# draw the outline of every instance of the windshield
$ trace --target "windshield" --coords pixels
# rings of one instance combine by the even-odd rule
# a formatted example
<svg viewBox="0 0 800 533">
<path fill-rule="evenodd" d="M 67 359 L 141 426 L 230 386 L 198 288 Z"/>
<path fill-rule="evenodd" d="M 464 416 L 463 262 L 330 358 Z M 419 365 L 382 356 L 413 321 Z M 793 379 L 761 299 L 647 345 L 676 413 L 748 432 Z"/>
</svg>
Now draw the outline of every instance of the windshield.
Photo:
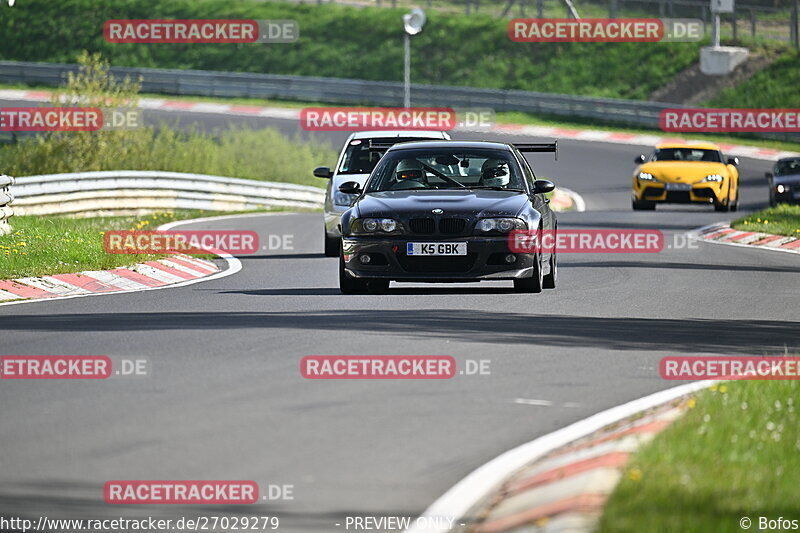
<svg viewBox="0 0 800 533">
<path fill-rule="evenodd" d="M 781 161 L 777 162 L 774 171 L 774 175 L 787 175 L 800 174 L 800 158 L 796 159 Z"/>
<path fill-rule="evenodd" d="M 461 148 L 442 148 L 421 150 L 401 150 L 389 153 L 381 161 L 369 181 L 366 192 L 374 192 L 419 189 L 442 189 L 483 188 L 503 190 L 523 190 L 522 174 L 510 152 L 495 150 L 478 149 L 468 150 Z"/>
<path fill-rule="evenodd" d="M 389 138 L 355 139 L 349 142 L 337 174 L 370 174 L 384 153 L 380 151 L 369 150 L 370 141 L 374 143 L 383 144 L 392 144 L 417 140 L 422 140 L 422 138 L 416 137 L 393 137 Z"/>
<path fill-rule="evenodd" d="M 653 161 L 684 161 L 695 162 L 699 161 L 706 162 L 723 162 L 719 151 L 715 150 L 691 148 L 664 148 L 655 150 Z"/>
</svg>

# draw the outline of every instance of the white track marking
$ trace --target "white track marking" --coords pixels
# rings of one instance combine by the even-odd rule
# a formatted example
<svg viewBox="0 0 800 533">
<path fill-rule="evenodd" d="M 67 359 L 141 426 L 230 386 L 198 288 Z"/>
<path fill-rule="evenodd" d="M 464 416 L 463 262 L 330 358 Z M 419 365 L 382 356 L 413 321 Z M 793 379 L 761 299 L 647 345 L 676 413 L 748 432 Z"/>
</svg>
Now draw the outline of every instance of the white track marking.
<svg viewBox="0 0 800 533">
<path fill-rule="evenodd" d="M 687 384 L 658 392 L 599 413 L 554 432 L 536 439 L 506 452 L 475 470 L 459 482 L 433 503 L 421 516 L 426 517 L 449 517 L 458 521 L 465 517 L 475 505 L 503 483 L 509 475 L 531 462 L 554 450 L 593 433 L 609 425 L 625 419 L 637 413 L 666 403 L 712 385 L 716 381 L 702 381 Z M 448 529 L 441 527 L 431 527 L 423 529 L 415 525 L 408 529 L 406 533 L 448 533 Z"/>
</svg>

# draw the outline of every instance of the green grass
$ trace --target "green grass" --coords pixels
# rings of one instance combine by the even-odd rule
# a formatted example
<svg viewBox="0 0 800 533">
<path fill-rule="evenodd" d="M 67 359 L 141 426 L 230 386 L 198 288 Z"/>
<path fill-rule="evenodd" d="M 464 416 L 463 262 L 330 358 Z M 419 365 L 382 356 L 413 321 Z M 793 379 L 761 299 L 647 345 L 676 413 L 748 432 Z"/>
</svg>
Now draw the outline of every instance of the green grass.
<svg viewBox="0 0 800 533">
<path fill-rule="evenodd" d="M 707 105 L 717 107 L 758 108 L 800 108 L 800 61 L 800 52 L 787 53 L 743 83 L 735 87 L 724 90 L 715 98 L 709 101 Z"/>
<path fill-rule="evenodd" d="M 12 233 L 0 237 L 0 279 L 70 273 L 86 270 L 105 270 L 160 258 L 166 255 L 136 254 L 108 254 L 103 247 L 103 232 L 114 230 L 154 230 L 160 225 L 172 221 L 218 215 L 221 213 L 195 210 L 180 210 L 176 211 L 139 216 L 81 218 L 28 216 L 10 218 Z M 198 257 L 211 257 L 206 254 Z"/>
<path fill-rule="evenodd" d="M 743 231 L 751 231 L 790 236 L 800 238 L 800 205 L 779 204 L 781 205 L 768 208 L 736 220 L 730 225 L 735 229 Z"/>
<path fill-rule="evenodd" d="M 639 533 L 643 531 L 665 533 L 742 533 L 739 522 L 742 517 L 751 518 L 755 532 L 760 515 L 774 520 L 779 517 L 800 518 L 800 484 L 796 478 L 800 468 L 800 420 L 798 416 L 800 385 L 798 381 L 735 381 L 698 393 L 694 408 L 639 451 L 628 464 L 625 474 L 606 505 L 599 529 L 599 533 Z"/>
<path fill-rule="evenodd" d="M 110 4 L 104 0 L 26 0 L 24 9 L 5 9 L 0 24 L 0 59 L 54 62 L 73 62 L 80 51 L 100 52 L 116 66 L 128 66 L 233 71 L 394 81 L 402 81 L 403 47 L 401 16 L 406 9 L 367 9 L 331 4 L 317 5 L 276 2 L 212 0 L 121 0 Z M 643 99 L 696 61 L 701 43 L 517 43 L 508 38 L 508 20 L 485 14 L 471 15 L 433 11 L 429 11 L 424 32 L 414 38 L 412 49 L 412 79 L 417 83 L 437 84 Z M 103 23 L 109 19 L 158 19 L 163 18 L 193 19 L 198 18 L 295 19 L 301 28 L 297 43 L 265 45 L 208 44 L 164 45 L 107 43 L 102 36 Z"/>
</svg>

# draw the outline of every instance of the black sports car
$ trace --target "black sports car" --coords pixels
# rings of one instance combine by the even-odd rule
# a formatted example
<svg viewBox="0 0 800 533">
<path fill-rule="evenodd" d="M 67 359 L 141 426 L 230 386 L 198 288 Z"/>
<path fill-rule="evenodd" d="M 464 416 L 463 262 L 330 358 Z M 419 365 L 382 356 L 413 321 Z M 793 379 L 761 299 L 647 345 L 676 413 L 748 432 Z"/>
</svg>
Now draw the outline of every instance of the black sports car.
<svg viewBox="0 0 800 533">
<path fill-rule="evenodd" d="M 770 205 L 774 206 L 780 203 L 791 203 L 800 204 L 800 157 L 790 157 L 779 159 L 775 164 L 772 173 L 766 173 L 766 177 L 769 183 L 769 197 Z"/>
<path fill-rule="evenodd" d="M 356 293 L 371 290 L 387 290 L 390 281 L 455 282 L 490 280 L 512 280 L 518 292 L 535 292 L 555 287 L 557 267 L 555 249 L 520 249 L 510 244 L 510 236 L 515 232 L 556 231 L 556 219 L 544 194 L 554 189 L 553 182 L 537 179 L 521 152 L 556 152 L 556 143 L 517 145 L 491 142 L 443 141 L 397 143 L 390 147 L 372 172 L 362 191 L 356 182 L 341 184 L 340 192 L 359 195 L 351 208 L 341 216 L 340 290 L 344 293 Z"/>
</svg>

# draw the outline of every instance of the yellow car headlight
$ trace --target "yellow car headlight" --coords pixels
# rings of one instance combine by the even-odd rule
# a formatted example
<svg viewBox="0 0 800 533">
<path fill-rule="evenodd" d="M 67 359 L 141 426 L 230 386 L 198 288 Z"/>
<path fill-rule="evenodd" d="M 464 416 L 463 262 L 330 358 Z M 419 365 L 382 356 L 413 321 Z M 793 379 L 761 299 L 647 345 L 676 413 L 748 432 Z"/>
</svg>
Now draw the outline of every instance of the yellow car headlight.
<svg viewBox="0 0 800 533">
<path fill-rule="evenodd" d="M 717 174 L 713 174 L 705 177 L 702 181 L 705 182 L 722 182 L 725 178 L 721 175 Z"/>
<path fill-rule="evenodd" d="M 638 179 L 641 181 L 657 181 L 652 174 L 644 172 L 640 172 L 638 175 Z"/>
</svg>

